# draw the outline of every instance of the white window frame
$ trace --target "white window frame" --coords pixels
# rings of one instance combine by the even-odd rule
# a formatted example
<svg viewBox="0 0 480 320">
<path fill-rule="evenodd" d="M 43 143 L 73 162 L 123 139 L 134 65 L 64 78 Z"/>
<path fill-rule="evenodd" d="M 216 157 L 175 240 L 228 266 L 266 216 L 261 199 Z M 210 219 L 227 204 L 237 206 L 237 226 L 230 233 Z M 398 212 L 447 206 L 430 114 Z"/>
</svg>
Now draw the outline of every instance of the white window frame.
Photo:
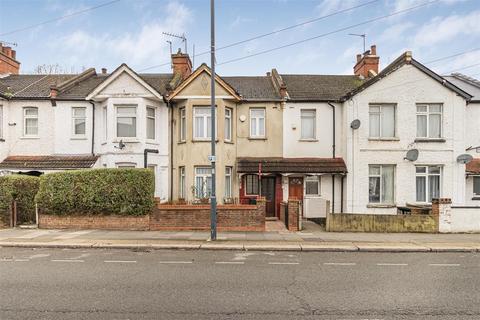
<svg viewBox="0 0 480 320">
<path fill-rule="evenodd" d="M 480 176 L 473 176 L 472 179 L 473 177 L 472 186 L 472 190 L 473 194 L 475 197 L 479 197 L 480 195 Z M 478 180 L 479 188 L 478 192 L 475 192 L 475 180 Z"/>
<path fill-rule="evenodd" d="M 185 107 L 181 107 L 179 111 L 179 117 L 180 121 L 179 130 L 179 141 L 181 142 L 185 142 L 186 140 L 186 109 Z"/>
<path fill-rule="evenodd" d="M 224 140 L 229 142 L 232 141 L 232 134 L 233 130 L 232 127 L 233 123 L 232 118 L 233 109 L 229 108 L 225 108 L 225 112 L 224 133 Z M 229 124 L 227 127 L 227 123 Z"/>
<path fill-rule="evenodd" d="M 416 106 L 416 125 L 417 123 L 416 132 L 416 137 L 422 139 L 441 139 L 443 136 L 443 104 L 439 103 L 417 103 Z M 440 133 L 439 137 L 430 137 L 430 119 L 431 115 L 440 115 Z M 419 122 L 418 120 L 419 116 L 423 116 L 426 117 L 426 136 L 419 136 L 418 133 Z M 440 108 L 440 112 L 433 111 L 429 111 L 432 106 L 439 106 Z M 418 110 L 419 107 L 425 107 L 428 109 L 424 112 Z"/>
<path fill-rule="evenodd" d="M 137 163 L 129 162 L 119 162 L 115 164 L 116 166 L 116 168 L 137 168 Z"/>
<path fill-rule="evenodd" d="M 250 119 L 249 123 L 250 129 L 250 138 L 259 139 L 265 138 L 266 136 L 266 108 L 262 107 L 257 107 L 253 108 L 250 108 L 249 113 Z M 253 111 L 263 111 L 263 116 L 252 116 Z M 259 127 L 260 121 L 263 121 L 263 127 L 264 131 L 262 135 L 259 131 Z M 251 124 L 254 123 L 254 125 Z"/>
<path fill-rule="evenodd" d="M 225 198 L 230 198 L 232 197 L 233 177 L 233 168 L 230 166 L 226 166 L 225 169 L 225 184 L 224 188 Z"/>
<path fill-rule="evenodd" d="M 304 184 L 305 196 L 309 197 L 314 196 L 320 196 L 321 194 L 321 177 L 319 176 L 306 176 L 304 180 Z M 307 184 L 309 183 L 316 183 L 317 185 L 317 193 L 307 193 Z"/>
<path fill-rule="evenodd" d="M 428 199 L 430 192 L 430 177 L 434 176 L 438 176 L 439 178 L 439 196 L 440 198 L 442 194 L 443 170 L 442 166 L 438 165 L 417 165 L 419 166 L 415 166 L 415 198 L 416 202 L 421 203 L 431 203 L 426 199 Z M 419 197 L 417 197 L 418 191 L 416 187 L 417 185 L 417 177 L 425 177 L 425 197 L 424 201 L 416 199 Z M 434 174 L 430 173 L 430 168 L 439 168 L 439 172 L 438 174 Z M 425 173 L 417 173 L 417 168 L 426 168 Z"/>
<path fill-rule="evenodd" d="M 397 125 L 396 120 L 397 116 L 396 113 L 397 109 L 395 104 L 391 104 L 385 103 L 387 104 L 373 104 L 369 105 L 369 137 L 374 139 L 395 138 L 397 134 Z M 394 126 L 393 131 L 393 135 L 391 136 L 383 136 L 382 131 L 383 133 L 383 116 L 382 118 L 383 113 L 383 109 L 387 107 L 393 107 L 393 118 L 394 116 L 393 122 Z M 378 115 L 378 124 L 379 134 L 378 136 L 372 135 L 370 125 L 371 120 L 370 117 L 373 115 Z M 379 108 L 379 111 L 372 111 L 372 108 Z"/>
<path fill-rule="evenodd" d="M 4 138 L 4 137 L 3 130 L 4 132 L 3 126 L 4 122 L 3 118 L 4 120 L 3 109 L 3 105 L 0 105 L 0 140 Z"/>
<path fill-rule="evenodd" d="M 87 108 L 85 107 L 73 107 L 71 108 L 72 116 L 72 136 L 75 137 L 86 137 L 87 131 Z M 82 134 L 80 134 L 76 133 L 76 120 L 83 120 L 85 124 L 85 132 Z M 79 116 L 75 115 L 75 111 L 81 109 L 83 109 L 84 113 L 84 116 Z"/>
<path fill-rule="evenodd" d="M 138 120 L 137 122 L 138 105 L 133 104 L 131 105 L 124 104 L 126 105 L 115 105 L 115 117 L 116 121 L 115 125 L 116 137 L 119 138 L 134 139 L 138 137 Z M 123 136 L 119 136 L 118 131 L 118 119 L 120 118 L 135 118 L 135 135 L 133 136 L 129 136 L 125 137 Z M 119 117 L 118 110 L 122 108 L 135 108 L 135 112 L 133 113 L 127 114 L 123 114 Z"/>
<path fill-rule="evenodd" d="M 197 198 L 205 198 L 210 197 L 210 194 L 208 194 L 208 178 L 212 179 L 211 168 L 212 167 L 206 166 L 199 166 L 194 168 L 195 172 L 195 178 L 194 182 L 195 190 L 195 197 Z M 201 189 L 200 191 L 198 187 L 197 185 L 197 181 L 198 177 L 202 179 Z M 210 170 L 210 173 L 198 173 L 199 168 L 200 169 L 206 169 Z M 200 192 L 202 196 L 200 197 Z"/>
<path fill-rule="evenodd" d="M 316 124 L 317 126 L 316 120 L 317 122 L 317 114 L 316 109 L 301 109 L 300 112 L 301 126 L 300 139 L 303 140 L 316 140 L 316 135 L 317 131 Z M 305 120 L 303 119 L 312 119 L 312 115 L 307 115 L 307 113 L 310 113 L 313 112 L 313 135 L 312 137 L 308 137 L 304 136 L 304 130 L 303 132 L 304 125 L 303 121 Z"/>
<path fill-rule="evenodd" d="M 103 140 L 106 142 L 108 138 L 108 113 L 107 106 L 103 106 L 102 110 L 103 124 L 104 128 L 103 129 Z"/>
<path fill-rule="evenodd" d="M 387 164 L 369 164 L 368 167 L 368 181 L 369 185 L 368 194 L 368 202 L 369 204 L 378 205 L 391 205 L 395 204 L 396 187 L 396 167 L 395 165 Z M 393 182 L 393 191 L 392 189 L 393 196 L 391 201 L 389 202 L 383 202 L 382 200 L 384 192 L 383 187 L 383 171 L 384 167 L 392 167 L 393 169 L 393 178 L 392 176 Z M 379 202 L 374 202 L 370 201 L 370 178 L 379 178 L 380 180 Z M 379 174 L 371 174 L 370 172 L 370 168 L 373 167 L 377 167 L 380 169 Z"/>
<path fill-rule="evenodd" d="M 156 128 L 156 114 L 157 116 L 156 108 L 153 106 L 146 106 L 146 114 L 145 112 L 146 118 L 146 139 L 148 140 L 152 140 L 152 141 L 156 140 L 156 133 L 157 135 Z M 148 120 L 153 120 L 153 137 L 150 137 L 148 136 L 149 132 L 149 125 L 150 121 Z M 149 110 L 153 110 L 153 116 L 150 116 L 148 113 Z"/>
<path fill-rule="evenodd" d="M 181 166 L 180 168 L 179 166 L 179 198 L 184 199 L 186 198 L 186 181 L 185 166 Z"/>
<path fill-rule="evenodd" d="M 211 118 L 209 121 L 209 119 L 211 115 L 211 111 L 209 106 L 194 106 L 193 109 L 193 139 L 197 141 L 210 141 L 212 136 L 208 136 L 208 129 L 211 125 Z M 202 136 L 196 136 L 196 119 L 198 118 L 202 118 L 203 124 L 203 131 Z M 217 125 L 218 120 L 217 113 L 217 109 L 215 109 L 215 135 L 217 138 L 218 134 Z M 197 116 L 196 111 L 201 109 L 208 110 L 210 111 L 209 112 L 202 115 Z"/>
<path fill-rule="evenodd" d="M 244 185 L 245 191 L 245 195 L 259 195 L 260 193 L 260 184 L 258 175 L 254 174 L 247 174 L 246 176 L 245 174 Z M 255 177 L 257 180 L 257 193 L 249 193 L 248 190 L 248 177 Z"/>
<path fill-rule="evenodd" d="M 23 107 L 23 135 L 26 137 L 38 137 L 39 129 L 39 111 L 38 107 L 34 107 L 28 106 L 30 107 Z M 27 120 L 28 119 L 36 119 L 37 123 L 36 127 L 37 129 L 37 133 L 35 134 L 27 134 L 26 130 L 27 128 L 26 124 Z M 36 115 L 27 115 L 26 112 L 28 109 L 32 109 L 37 111 Z"/>
</svg>

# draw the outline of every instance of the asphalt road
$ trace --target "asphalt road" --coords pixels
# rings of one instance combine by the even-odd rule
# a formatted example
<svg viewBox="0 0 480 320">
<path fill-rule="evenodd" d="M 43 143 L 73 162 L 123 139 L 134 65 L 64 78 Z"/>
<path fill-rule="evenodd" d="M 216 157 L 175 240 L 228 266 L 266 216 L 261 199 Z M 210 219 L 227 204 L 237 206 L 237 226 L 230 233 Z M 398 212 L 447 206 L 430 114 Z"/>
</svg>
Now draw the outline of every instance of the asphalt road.
<svg viewBox="0 0 480 320">
<path fill-rule="evenodd" d="M 0 248 L 0 319 L 268 319 L 480 319 L 480 253 L 355 253 L 259 252 L 215 251 L 174 251 L 88 250 Z"/>
</svg>

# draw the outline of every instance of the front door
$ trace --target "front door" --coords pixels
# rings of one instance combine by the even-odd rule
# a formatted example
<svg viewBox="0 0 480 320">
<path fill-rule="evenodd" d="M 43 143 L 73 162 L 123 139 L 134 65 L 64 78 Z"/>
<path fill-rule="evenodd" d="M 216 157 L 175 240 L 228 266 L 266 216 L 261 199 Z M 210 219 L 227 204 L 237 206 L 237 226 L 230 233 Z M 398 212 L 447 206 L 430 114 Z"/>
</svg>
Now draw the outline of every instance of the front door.
<svg viewBox="0 0 480 320">
<path fill-rule="evenodd" d="M 293 177 L 289 178 L 289 198 L 296 198 L 301 201 L 303 201 L 303 178 L 301 177 Z"/>
<path fill-rule="evenodd" d="M 261 195 L 265 197 L 266 199 L 266 216 L 269 217 L 275 217 L 275 177 L 262 177 L 261 180 Z"/>
</svg>

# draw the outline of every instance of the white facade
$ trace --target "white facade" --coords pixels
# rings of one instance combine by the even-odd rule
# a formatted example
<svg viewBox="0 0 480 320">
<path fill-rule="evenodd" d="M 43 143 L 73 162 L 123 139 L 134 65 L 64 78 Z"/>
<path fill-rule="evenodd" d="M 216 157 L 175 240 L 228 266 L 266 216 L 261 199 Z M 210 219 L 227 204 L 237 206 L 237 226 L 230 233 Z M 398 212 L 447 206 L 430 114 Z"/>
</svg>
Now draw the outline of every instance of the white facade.
<svg viewBox="0 0 480 320">
<path fill-rule="evenodd" d="M 416 166 L 440 166 L 440 197 L 451 198 L 454 204 L 465 204 L 465 165 L 456 162 L 457 155 L 465 153 L 466 129 L 466 100 L 413 66 L 406 64 L 354 96 L 344 104 L 344 127 L 346 140 L 346 161 L 348 170 L 346 194 L 347 202 L 345 211 L 353 213 L 396 213 L 396 206 L 418 203 L 416 195 Z M 369 165 L 394 165 L 393 201 L 386 203 L 370 203 L 369 198 Z M 441 122 L 441 134 L 439 139 L 417 139 L 417 108 L 418 104 L 440 104 L 442 109 Z M 394 136 L 386 138 L 371 137 L 369 112 L 372 105 L 393 105 L 395 109 L 395 125 Z M 404 160 L 407 150 L 418 149 L 419 155 L 416 161 Z M 355 118 L 361 121 L 361 127 L 355 131 L 348 126 Z"/>
</svg>

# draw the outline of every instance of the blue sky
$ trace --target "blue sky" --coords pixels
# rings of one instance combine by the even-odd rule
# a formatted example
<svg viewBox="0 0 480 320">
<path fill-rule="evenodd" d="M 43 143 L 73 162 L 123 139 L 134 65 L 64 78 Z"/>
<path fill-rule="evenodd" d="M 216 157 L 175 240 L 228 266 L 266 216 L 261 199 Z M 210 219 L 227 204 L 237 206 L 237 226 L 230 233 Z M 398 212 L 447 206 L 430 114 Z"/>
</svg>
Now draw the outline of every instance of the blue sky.
<svg viewBox="0 0 480 320">
<path fill-rule="evenodd" d="M 123 61 L 138 71 L 151 66 L 169 62 L 168 38 L 161 32 L 186 33 L 190 54 L 194 43 L 197 53 L 209 50 L 209 0 L 122 0 L 101 8 L 24 31 L 3 35 L 2 34 L 27 26 L 104 3 L 110 0 L 0 0 L 0 41 L 17 42 L 17 58 L 22 64 L 21 69 L 23 73 L 31 73 L 36 65 L 59 63 L 64 69 L 80 71 L 84 67 L 107 68 L 112 71 Z M 432 0 L 380 0 L 359 8 L 306 25 L 226 49 L 217 51 L 217 72 L 221 75 L 261 75 L 275 67 L 282 73 L 351 74 L 356 54 L 362 52 L 362 40 L 347 33 L 367 33 L 367 45 L 376 44 L 382 68 L 406 50 L 412 50 L 414 57 L 422 63 L 480 47 L 480 0 L 441 0 L 406 14 L 398 15 L 276 51 L 231 63 L 221 64 L 227 61 L 326 33 L 427 2 Z M 372 1 L 363 0 L 216 0 L 217 48 L 226 45 Z M 426 65 L 438 72 L 458 71 L 470 75 L 480 76 L 480 65 L 464 68 L 480 62 L 480 49 L 467 54 Z M 209 61 L 209 54 L 195 58 L 195 65 Z M 170 72 L 169 64 L 147 72 Z M 182 46 L 178 41 L 174 41 L 174 50 Z"/>
</svg>

